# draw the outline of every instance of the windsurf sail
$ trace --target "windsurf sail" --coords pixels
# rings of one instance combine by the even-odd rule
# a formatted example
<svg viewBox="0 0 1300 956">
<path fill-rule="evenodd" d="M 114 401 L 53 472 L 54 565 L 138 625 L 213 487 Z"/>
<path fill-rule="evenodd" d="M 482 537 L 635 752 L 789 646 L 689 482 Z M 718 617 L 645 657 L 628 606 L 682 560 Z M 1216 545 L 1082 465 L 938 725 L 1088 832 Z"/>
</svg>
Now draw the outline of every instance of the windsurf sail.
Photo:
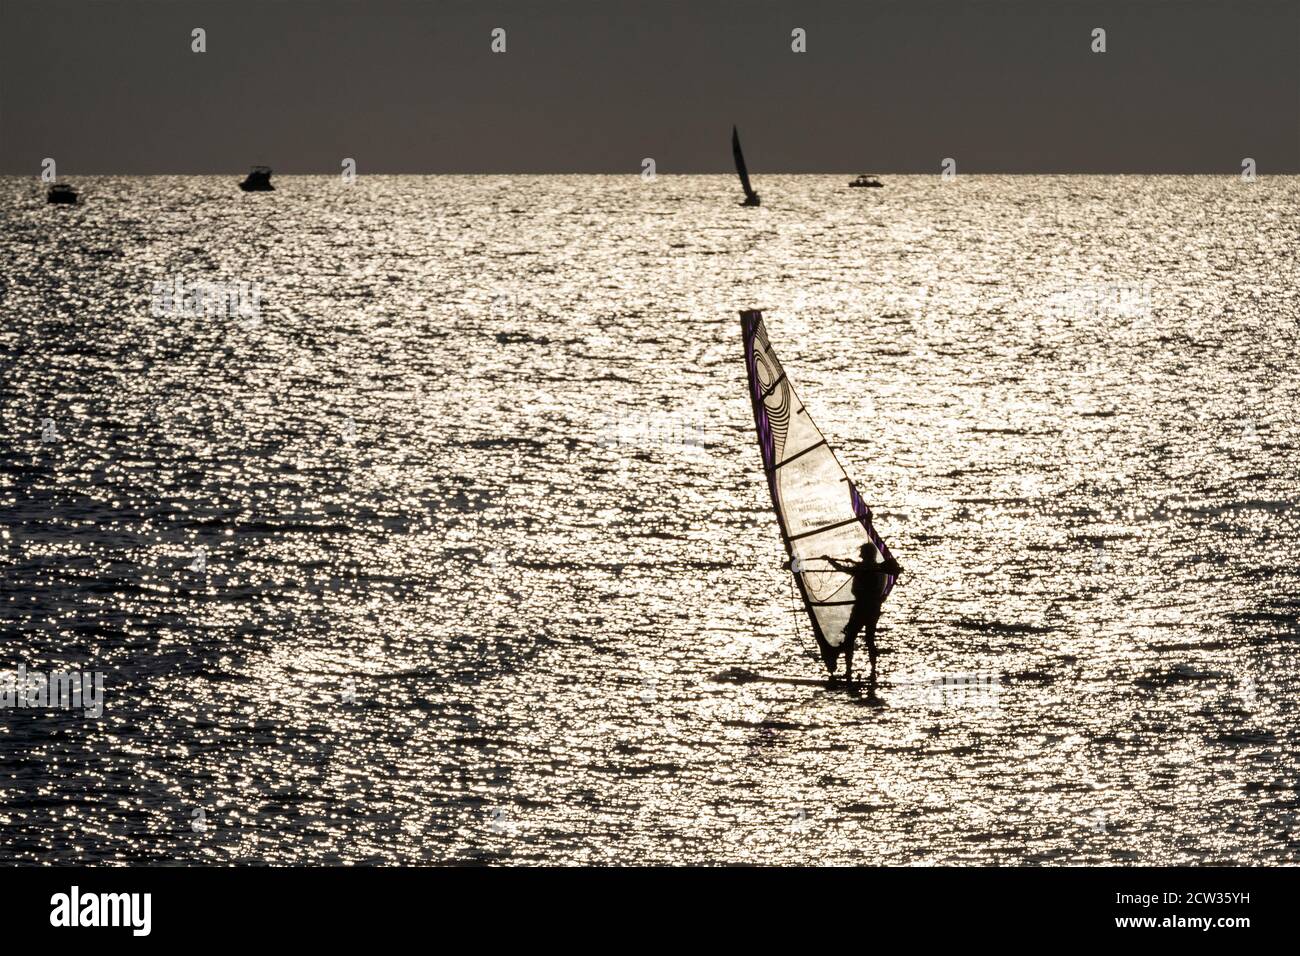
<svg viewBox="0 0 1300 956">
<path fill-rule="evenodd" d="M 732 145 L 734 162 L 746 197 L 744 205 L 759 205 L 760 201 L 758 195 L 752 188 L 740 144 L 737 128 L 733 125 L 733 134 Z"/>
<path fill-rule="evenodd" d="M 749 387 L 764 469 L 791 570 L 812 624 L 812 628 L 828 670 L 833 671 L 844 641 L 843 631 L 853 609 L 852 578 L 821 560 L 822 555 L 857 562 L 862 544 L 872 541 L 885 561 L 893 555 L 873 527 L 872 514 L 826 440 L 804 408 L 771 345 L 759 310 L 740 312 Z M 883 574 L 882 600 L 893 587 L 895 577 Z"/>
</svg>

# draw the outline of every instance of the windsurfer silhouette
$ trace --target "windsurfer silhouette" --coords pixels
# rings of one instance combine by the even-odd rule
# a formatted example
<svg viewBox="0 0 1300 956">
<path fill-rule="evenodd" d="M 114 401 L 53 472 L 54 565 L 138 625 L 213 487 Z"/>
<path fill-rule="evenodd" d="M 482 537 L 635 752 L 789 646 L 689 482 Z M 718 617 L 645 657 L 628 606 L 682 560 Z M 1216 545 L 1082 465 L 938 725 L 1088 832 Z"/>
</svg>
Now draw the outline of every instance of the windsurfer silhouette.
<svg viewBox="0 0 1300 956">
<path fill-rule="evenodd" d="M 859 632 L 865 632 L 870 664 L 870 680 L 875 682 L 878 651 L 875 640 L 877 624 L 881 611 L 885 575 L 899 575 L 903 570 L 893 558 L 880 563 L 878 550 L 873 543 L 867 542 L 861 546 L 859 562 L 838 559 L 825 555 L 821 556 L 838 571 L 852 575 L 852 592 L 855 602 L 849 619 L 844 628 L 843 650 L 846 661 L 846 679 L 851 685 L 853 658 L 856 639 Z"/>
</svg>

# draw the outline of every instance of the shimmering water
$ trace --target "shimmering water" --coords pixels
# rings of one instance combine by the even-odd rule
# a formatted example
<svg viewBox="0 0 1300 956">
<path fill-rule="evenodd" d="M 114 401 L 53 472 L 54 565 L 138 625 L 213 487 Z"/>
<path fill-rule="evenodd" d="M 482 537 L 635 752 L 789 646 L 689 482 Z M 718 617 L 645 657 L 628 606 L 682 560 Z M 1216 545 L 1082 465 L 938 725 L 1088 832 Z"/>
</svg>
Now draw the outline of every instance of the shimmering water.
<svg viewBox="0 0 1300 956">
<path fill-rule="evenodd" d="M 762 209 L 743 210 L 730 177 L 360 178 L 279 177 L 277 193 L 241 195 L 228 178 L 84 178 L 82 207 L 47 207 L 34 180 L 0 179 L 2 667 L 103 672 L 105 714 L 12 708 L 0 714 L 0 841 L 12 861 L 789 863 L 1280 862 L 1298 858 L 1300 569 L 1298 178 L 887 177 L 885 190 L 846 190 L 844 177 L 761 177 Z M 886 605 L 878 700 L 827 689 L 791 595 L 752 433 L 736 312 L 761 307 L 789 372 L 877 515 L 877 525 L 909 573 Z M 160 308 L 154 284 L 179 281 L 257 290 L 257 314 L 189 316 Z"/>
</svg>

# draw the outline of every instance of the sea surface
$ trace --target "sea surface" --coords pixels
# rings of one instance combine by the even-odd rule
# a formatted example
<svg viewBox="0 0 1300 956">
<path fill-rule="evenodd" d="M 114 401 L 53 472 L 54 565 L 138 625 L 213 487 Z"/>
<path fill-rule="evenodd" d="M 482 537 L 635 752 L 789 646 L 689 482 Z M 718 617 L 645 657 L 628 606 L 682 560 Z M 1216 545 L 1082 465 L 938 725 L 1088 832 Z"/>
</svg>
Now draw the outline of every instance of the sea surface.
<svg viewBox="0 0 1300 956">
<path fill-rule="evenodd" d="M 763 207 L 742 209 L 733 177 L 276 177 L 275 193 L 241 194 L 233 177 L 81 177 L 79 207 L 48 206 L 36 179 L 0 178 L 0 669 L 100 675 L 103 712 L 11 702 L 0 713 L 0 840 L 3 862 L 281 864 L 715 864 L 1278 864 L 1300 859 L 1300 516 L 1300 177 L 884 177 L 885 189 L 846 189 L 848 176 L 757 176 Z M 856 697 L 828 685 L 791 586 L 754 439 L 737 310 L 760 307 L 792 381 L 875 512 L 877 527 L 907 572 L 884 607 L 880 684 Z"/>
</svg>

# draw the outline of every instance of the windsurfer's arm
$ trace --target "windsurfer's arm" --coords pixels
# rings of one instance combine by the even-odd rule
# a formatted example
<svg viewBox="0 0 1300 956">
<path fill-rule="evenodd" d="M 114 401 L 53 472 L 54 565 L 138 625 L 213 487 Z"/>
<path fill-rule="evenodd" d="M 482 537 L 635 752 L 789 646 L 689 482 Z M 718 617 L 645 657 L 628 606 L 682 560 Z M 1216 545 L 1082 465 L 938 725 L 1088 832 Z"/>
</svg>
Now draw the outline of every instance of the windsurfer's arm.
<svg viewBox="0 0 1300 956">
<path fill-rule="evenodd" d="M 845 561 L 828 556 L 823 554 L 822 559 L 829 563 L 838 571 L 845 573 L 852 573 L 858 565 L 853 561 Z"/>
</svg>

